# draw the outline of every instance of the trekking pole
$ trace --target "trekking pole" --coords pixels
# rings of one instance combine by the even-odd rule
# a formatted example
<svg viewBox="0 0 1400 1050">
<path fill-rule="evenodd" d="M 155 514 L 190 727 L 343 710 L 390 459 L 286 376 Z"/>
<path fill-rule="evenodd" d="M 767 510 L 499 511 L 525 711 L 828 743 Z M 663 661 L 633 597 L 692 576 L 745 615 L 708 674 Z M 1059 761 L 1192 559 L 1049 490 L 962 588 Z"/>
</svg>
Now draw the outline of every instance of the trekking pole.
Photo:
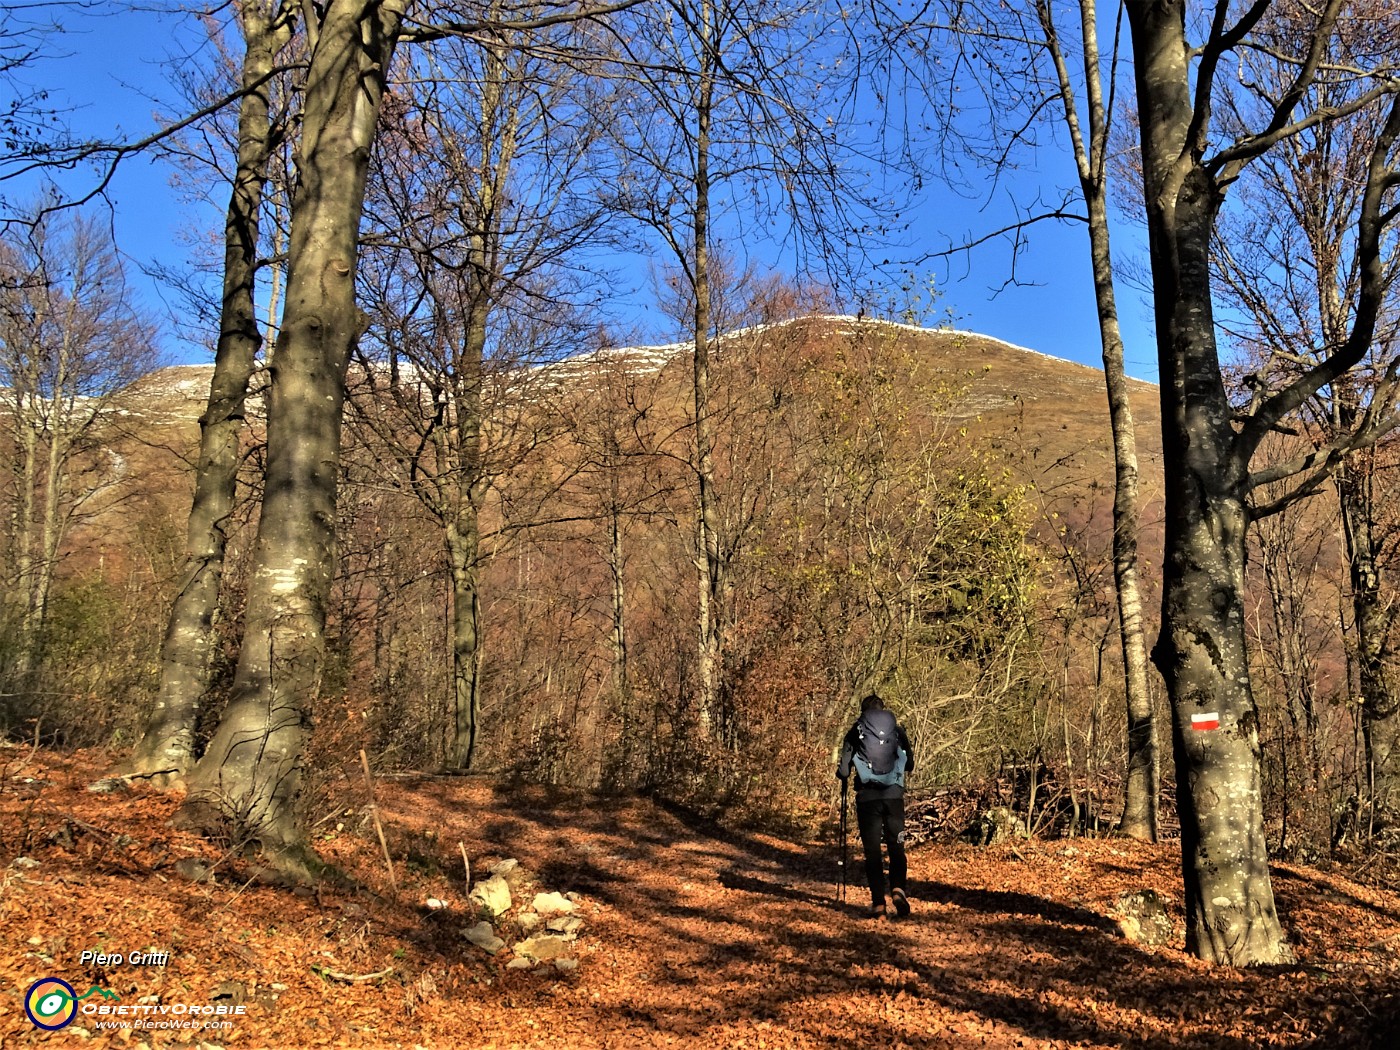
<svg viewBox="0 0 1400 1050">
<path fill-rule="evenodd" d="M 842 903 L 846 902 L 848 846 L 847 800 L 848 780 L 842 779 L 839 825 L 839 836 L 841 856 L 838 863 L 839 874 L 838 902 Z"/>
</svg>

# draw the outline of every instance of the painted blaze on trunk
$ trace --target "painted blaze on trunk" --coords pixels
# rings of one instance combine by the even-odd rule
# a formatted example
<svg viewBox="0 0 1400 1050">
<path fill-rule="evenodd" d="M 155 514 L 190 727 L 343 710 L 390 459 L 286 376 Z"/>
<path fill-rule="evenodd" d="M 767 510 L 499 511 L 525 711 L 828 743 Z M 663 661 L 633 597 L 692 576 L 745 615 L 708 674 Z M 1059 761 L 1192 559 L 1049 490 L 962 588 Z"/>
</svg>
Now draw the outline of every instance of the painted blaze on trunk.
<svg viewBox="0 0 1400 1050">
<path fill-rule="evenodd" d="M 1258 717 L 1250 685 L 1243 615 L 1243 532 L 1248 518 L 1242 502 L 1218 496 L 1186 502 L 1199 513 L 1178 513 L 1171 518 L 1163 629 L 1154 656 L 1173 700 L 1173 738 L 1182 847 L 1188 950 L 1207 960 L 1238 965 L 1289 962 L 1292 954 L 1283 939 L 1271 887 L 1262 811 Z"/>
<path fill-rule="evenodd" d="M 1187 39 L 1185 0 L 1130 1 L 1126 6 L 1132 32 L 1145 207 L 1151 256 L 1162 412 L 1166 533 L 1161 635 L 1152 655 L 1165 680 L 1172 708 L 1188 950 L 1209 961 L 1241 966 L 1287 962 L 1292 958 L 1276 913 L 1270 880 L 1262 810 L 1258 719 L 1249 678 L 1242 598 L 1251 456 L 1259 438 L 1238 433 L 1220 365 L 1212 307 L 1210 250 L 1224 190 L 1205 157 L 1209 109 L 1194 96 L 1199 89 L 1209 100 L 1211 77 L 1201 78 L 1197 55 Z"/>
</svg>

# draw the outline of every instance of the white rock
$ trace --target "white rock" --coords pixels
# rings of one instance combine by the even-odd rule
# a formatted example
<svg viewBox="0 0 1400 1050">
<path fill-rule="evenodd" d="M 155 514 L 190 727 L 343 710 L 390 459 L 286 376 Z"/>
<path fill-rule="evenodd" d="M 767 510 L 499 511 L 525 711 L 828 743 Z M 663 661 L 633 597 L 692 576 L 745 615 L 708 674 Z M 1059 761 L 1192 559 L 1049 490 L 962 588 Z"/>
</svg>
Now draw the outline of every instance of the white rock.
<svg viewBox="0 0 1400 1050">
<path fill-rule="evenodd" d="M 91 793 L 108 794 L 131 791 L 128 781 L 118 777 L 110 777 L 101 779 L 89 785 L 86 790 Z"/>
<path fill-rule="evenodd" d="M 511 891 L 505 879 L 498 875 L 494 875 L 480 882 L 471 890 L 470 899 L 476 903 L 490 916 L 497 916 L 508 910 L 512 905 Z"/>
<path fill-rule="evenodd" d="M 565 972 L 571 972 L 577 970 L 579 964 L 577 959 L 571 958 L 558 958 L 553 961 L 553 964 L 558 971 Z"/>
<path fill-rule="evenodd" d="M 518 859 L 510 858 L 501 861 L 493 865 L 488 869 L 491 875 L 497 875 L 503 877 L 515 870 L 518 866 Z"/>
<path fill-rule="evenodd" d="M 536 894 L 533 901 L 533 910 L 545 917 L 570 914 L 574 911 L 574 903 L 557 892 Z"/>
<path fill-rule="evenodd" d="M 425 902 L 425 906 L 431 910 L 440 910 L 448 907 L 447 902 L 436 898 L 428 898 Z"/>
<path fill-rule="evenodd" d="M 523 970 L 532 968 L 534 964 L 531 959 L 524 957 L 515 957 L 505 967 L 509 970 Z"/>
<path fill-rule="evenodd" d="M 538 930 L 543 925 L 544 921 L 540 915 L 530 910 L 519 914 L 517 918 L 517 925 L 521 933 L 528 936 Z"/>
</svg>

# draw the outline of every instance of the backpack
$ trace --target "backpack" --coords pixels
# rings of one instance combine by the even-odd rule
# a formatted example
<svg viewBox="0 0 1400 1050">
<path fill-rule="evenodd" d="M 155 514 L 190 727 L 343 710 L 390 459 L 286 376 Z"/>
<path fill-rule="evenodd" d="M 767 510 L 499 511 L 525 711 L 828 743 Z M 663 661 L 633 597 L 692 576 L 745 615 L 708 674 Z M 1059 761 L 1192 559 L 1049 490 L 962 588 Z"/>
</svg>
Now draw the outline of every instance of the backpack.
<svg viewBox="0 0 1400 1050">
<path fill-rule="evenodd" d="M 887 710 L 865 711 L 856 723 L 855 730 L 857 739 L 852 761 L 860 781 L 865 784 L 903 787 L 907 755 L 899 743 L 898 727 L 894 715 Z"/>
</svg>

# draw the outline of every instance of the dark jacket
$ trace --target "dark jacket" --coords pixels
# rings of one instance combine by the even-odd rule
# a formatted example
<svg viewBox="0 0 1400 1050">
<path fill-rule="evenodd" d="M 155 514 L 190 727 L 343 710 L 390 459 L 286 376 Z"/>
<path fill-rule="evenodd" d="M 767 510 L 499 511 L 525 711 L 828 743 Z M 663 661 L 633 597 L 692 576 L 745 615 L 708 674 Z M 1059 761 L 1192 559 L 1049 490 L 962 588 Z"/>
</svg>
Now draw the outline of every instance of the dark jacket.
<svg viewBox="0 0 1400 1050">
<path fill-rule="evenodd" d="M 874 715 L 885 715 L 893 720 L 893 715 L 886 711 L 870 711 L 864 713 L 850 728 L 844 738 L 838 766 L 837 776 L 844 782 L 853 772 L 853 760 L 858 748 L 860 721 Z M 891 799 L 903 797 L 904 789 L 899 785 L 865 784 L 856 773 L 856 798 L 857 802 L 880 799 Z M 897 739 L 906 756 L 905 775 L 912 773 L 915 767 L 914 751 L 902 726 L 896 723 Z"/>
</svg>

